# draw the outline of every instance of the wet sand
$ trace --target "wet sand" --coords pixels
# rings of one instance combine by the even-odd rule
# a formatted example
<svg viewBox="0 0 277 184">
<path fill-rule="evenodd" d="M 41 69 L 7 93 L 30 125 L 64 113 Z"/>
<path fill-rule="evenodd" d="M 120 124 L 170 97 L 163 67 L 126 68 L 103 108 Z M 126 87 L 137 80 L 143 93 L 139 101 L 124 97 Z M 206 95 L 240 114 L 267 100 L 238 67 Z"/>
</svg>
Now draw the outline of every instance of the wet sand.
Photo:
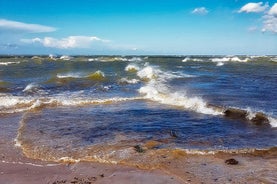
<svg viewBox="0 0 277 184">
<path fill-rule="evenodd" d="M 94 162 L 64 163 L 54 163 L 26 158 L 22 153 L 21 149 L 14 146 L 14 140 L 18 128 L 16 123 L 21 116 L 14 116 L 14 118 L 10 119 L 11 123 L 0 123 L 0 180 L 1 184 L 22 184 L 49 183 L 49 184 L 68 183 L 149 183 L 153 184 L 158 183 L 211 183 L 264 183 L 269 184 L 277 183 L 277 150 L 275 149 L 268 152 L 259 152 L 243 154 L 241 153 L 221 153 L 204 155 L 198 154 L 187 154 L 176 150 L 173 154 L 165 155 L 157 155 L 153 156 L 153 160 L 160 162 L 160 166 L 153 169 L 143 169 L 139 166 L 118 164 L 106 164 Z M 232 158 L 239 163 L 233 162 L 236 165 L 229 165 L 225 161 Z M 150 154 L 146 152 L 141 154 Z"/>
</svg>

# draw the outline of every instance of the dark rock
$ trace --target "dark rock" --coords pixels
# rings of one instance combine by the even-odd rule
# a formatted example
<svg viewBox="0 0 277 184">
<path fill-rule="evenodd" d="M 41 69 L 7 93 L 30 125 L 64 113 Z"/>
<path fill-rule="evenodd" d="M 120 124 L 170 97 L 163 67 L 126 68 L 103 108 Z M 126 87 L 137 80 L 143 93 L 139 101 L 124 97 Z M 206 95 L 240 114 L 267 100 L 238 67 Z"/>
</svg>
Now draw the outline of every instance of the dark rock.
<svg viewBox="0 0 277 184">
<path fill-rule="evenodd" d="M 225 162 L 226 164 L 231 165 L 237 165 L 239 162 L 236 160 L 232 158 L 231 159 L 227 159 Z"/>
<path fill-rule="evenodd" d="M 258 112 L 259 113 L 256 113 L 255 117 L 250 120 L 250 121 L 256 125 L 270 124 L 269 123 L 269 121 L 266 115 L 262 113 Z"/>
<path fill-rule="evenodd" d="M 139 145 L 135 145 L 137 146 L 134 146 L 135 151 L 139 153 L 142 153 L 146 151 Z"/>
<path fill-rule="evenodd" d="M 225 116 L 230 118 L 235 119 L 247 120 L 247 114 L 248 114 L 246 110 L 237 109 L 233 108 L 229 108 L 225 110 L 224 113 Z"/>
<path fill-rule="evenodd" d="M 104 174 L 101 174 L 100 177 L 104 177 Z"/>
</svg>

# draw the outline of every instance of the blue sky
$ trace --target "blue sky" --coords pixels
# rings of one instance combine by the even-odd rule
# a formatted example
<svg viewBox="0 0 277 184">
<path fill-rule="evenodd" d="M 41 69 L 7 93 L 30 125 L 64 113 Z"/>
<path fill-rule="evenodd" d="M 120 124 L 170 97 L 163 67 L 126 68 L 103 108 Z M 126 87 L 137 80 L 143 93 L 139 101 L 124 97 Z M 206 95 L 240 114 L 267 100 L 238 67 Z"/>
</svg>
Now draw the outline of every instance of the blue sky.
<svg viewBox="0 0 277 184">
<path fill-rule="evenodd" d="M 174 55 L 209 55 L 213 54 L 224 55 L 232 55 L 239 54 L 254 55 L 277 54 L 277 1 L 263 1 L 225 0 L 226 1 L 212 0 L 193 1 L 177 0 L 82 0 L 77 1 L 69 0 L 46 0 L 42 1 L 32 0 L 0 0 L 0 54 L 67 54 L 71 55 L 80 54 L 108 54 L 131 55 L 149 54 Z"/>
</svg>

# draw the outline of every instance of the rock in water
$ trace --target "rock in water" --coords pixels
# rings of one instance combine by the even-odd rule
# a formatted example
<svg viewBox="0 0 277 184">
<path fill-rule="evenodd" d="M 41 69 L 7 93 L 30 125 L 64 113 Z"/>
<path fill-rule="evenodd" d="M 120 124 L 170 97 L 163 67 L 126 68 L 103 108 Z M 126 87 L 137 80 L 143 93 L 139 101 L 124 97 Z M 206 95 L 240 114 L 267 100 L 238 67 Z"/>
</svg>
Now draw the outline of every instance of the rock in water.
<svg viewBox="0 0 277 184">
<path fill-rule="evenodd" d="M 259 113 L 256 113 L 255 117 L 250 120 L 250 121 L 256 125 L 270 124 L 269 123 L 269 121 L 266 115 L 262 113 L 258 112 Z"/>
<path fill-rule="evenodd" d="M 233 108 L 229 108 L 225 110 L 224 113 L 225 116 L 231 118 L 236 119 L 247 120 L 247 114 L 248 114 L 246 110 L 237 109 Z"/>
</svg>

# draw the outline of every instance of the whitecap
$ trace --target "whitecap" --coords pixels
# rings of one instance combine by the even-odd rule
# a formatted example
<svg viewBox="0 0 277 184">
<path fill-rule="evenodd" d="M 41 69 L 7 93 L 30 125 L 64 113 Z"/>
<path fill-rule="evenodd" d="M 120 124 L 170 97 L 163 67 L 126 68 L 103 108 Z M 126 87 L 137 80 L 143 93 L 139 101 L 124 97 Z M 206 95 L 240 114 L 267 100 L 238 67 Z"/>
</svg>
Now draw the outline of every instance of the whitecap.
<svg viewBox="0 0 277 184">
<path fill-rule="evenodd" d="M 64 78 L 82 78 L 85 76 L 79 73 L 66 73 L 64 74 L 59 74 L 55 75 L 58 76 L 56 77 L 61 79 Z"/>
<path fill-rule="evenodd" d="M 15 64 L 19 64 L 21 62 L 18 61 L 16 62 L 0 62 L 0 65 L 9 66 L 7 65 Z"/>
<path fill-rule="evenodd" d="M 139 80 L 137 79 L 133 79 L 121 78 L 119 81 L 119 83 L 128 84 L 135 84 L 139 82 Z"/>
<path fill-rule="evenodd" d="M 184 77 L 189 77 L 186 75 L 181 73 L 165 72 L 162 71 L 156 67 L 151 66 L 147 66 L 140 71 L 136 74 L 141 78 L 150 80 L 143 86 L 138 90 L 140 94 L 144 95 L 144 98 L 164 104 L 180 107 L 201 113 L 206 114 L 218 115 L 223 113 L 222 111 L 218 111 L 212 108 L 209 108 L 206 102 L 202 98 L 198 97 L 189 97 L 185 91 L 173 92 L 165 85 L 168 79 Z"/>
<path fill-rule="evenodd" d="M 39 87 L 39 85 L 35 83 L 31 83 L 29 84 L 24 88 L 23 92 L 26 92 L 31 91 Z"/>
<path fill-rule="evenodd" d="M 134 71 L 138 71 L 140 69 L 139 66 L 138 66 L 135 64 L 130 64 L 125 67 L 125 71 L 133 72 Z"/>
</svg>

